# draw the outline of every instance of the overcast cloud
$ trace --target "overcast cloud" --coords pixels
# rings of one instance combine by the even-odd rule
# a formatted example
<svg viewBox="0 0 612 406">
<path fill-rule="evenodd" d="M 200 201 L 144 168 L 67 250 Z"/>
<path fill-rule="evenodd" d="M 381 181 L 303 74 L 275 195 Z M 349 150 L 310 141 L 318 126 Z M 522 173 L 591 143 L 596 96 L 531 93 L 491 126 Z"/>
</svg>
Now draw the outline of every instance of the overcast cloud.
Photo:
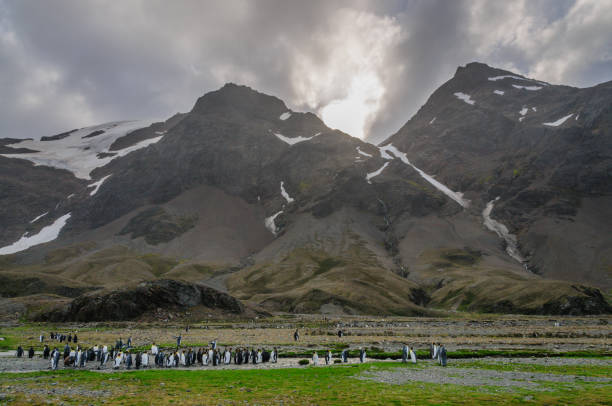
<svg viewBox="0 0 612 406">
<path fill-rule="evenodd" d="M 292 110 L 315 112 L 331 126 L 376 142 L 393 133 L 415 113 L 432 91 L 454 74 L 456 67 L 475 60 L 550 82 L 585 87 L 612 79 L 612 0 L 552 0 L 499 1 L 491 0 L 353 1 L 225 0 L 221 1 L 109 0 L 0 0 L 0 137 L 36 138 L 65 130 L 113 120 L 147 118 L 166 118 L 178 111 L 188 111 L 199 96 L 228 82 L 240 83 L 282 98 Z"/>
</svg>

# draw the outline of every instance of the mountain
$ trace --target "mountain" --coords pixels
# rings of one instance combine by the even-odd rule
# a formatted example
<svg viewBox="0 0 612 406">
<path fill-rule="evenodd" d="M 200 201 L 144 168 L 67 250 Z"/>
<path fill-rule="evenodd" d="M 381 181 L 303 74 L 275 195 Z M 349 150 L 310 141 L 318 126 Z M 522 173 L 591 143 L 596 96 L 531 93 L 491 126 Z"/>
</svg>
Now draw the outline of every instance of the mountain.
<svg viewBox="0 0 612 406">
<path fill-rule="evenodd" d="M 530 167 L 528 157 L 522 155 L 516 178 L 532 179 L 531 184 L 498 176 L 476 185 L 509 161 L 510 145 L 523 152 L 536 151 L 508 138 L 517 130 L 509 117 L 523 95 L 512 95 L 508 78 L 479 82 L 480 75 L 503 76 L 503 72 L 479 64 L 470 64 L 434 93 L 428 102 L 400 131 L 378 147 L 327 127 L 315 114 L 293 112 L 279 99 L 233 83 L 200 97 L 190 112 L 176 115 L 163 122 L 119 122 L 79 129 L 37 140 L 0 140 L 0 182 L 1 188 L 0 277 L 18 289 L 4 289 L 0 306 L 36 314 L 54 304 L 67 307 L 37 318 L 69 318 L 70 309 L 86 307 L 89 315 L 93 305 L 138 289 L 142 281 L 180 280 L 209 287 L 262 312 L 397 314 L 427 315 L 452 310 L 554 314 L 591 314 L 611 311 L 598 287 L 607 287 L 605 273 L 583 264 L 585 272 L 556 273 L 548 270 L 561 248 L 526 232 L 540 221 L 602 228 L 610 218 L 605 212 L 589 209 L 588 199 L 608 198 L 609 174 L 601 173 L 599 194 L 576 198 L 578 202 L 557 195 L 537 207 L 512 206 L 511 201 L 539 202 L 531 190 L 557 178 L 561 165 L 550 158 Z M 583 97 L 582 120 L 599 120 L 611 103 L 605 89 Z M 577 89 L 561 87 L 537 105 L 537 115 L 553 109 L 555 114 Z M 485 106 L 485 87 L 503 88 L 510 107 L 493 99 Z M 519 122 L 525 138 L 536 133 L 535 110 Z M 540 137 L 553 144 L 548 127 L 540 125 Z M 588 240 L 588 244 L 609 244 L 605 235 Z M 597 124 L 600 138 L 609 138 L 606 125 Z M 596 149 L 586 140 L 580 154 Z M 610 262 L 605 250 L 591 254 Z M 533 239 L 537 253 L 525 248 Z M 576 208 L 575 215 L 564 209 L 568 204 Z M 530 87 L 533 81 L 511 79 Z M 594 169 L 606 166 L 591 159 Z M 537 176 L 538 167 L 549 177 Z M 589 245 L 581 249 L 588 256 Z"/>
<path fill-rule="evenodd" d="M 524 261 L 529 270 L 545 277 L 590 283 L 608 289 L 612 287 L 612 155 L 612 81 L 584 89 L 552 85 L 478 63 L 473 63 L 458 69 L 454 77 L 434 92 L 424 106 L 399 131 L 384 142 L 395 146 L 406 153 L 419 167 L 443 180 L 449 187 L 463 191 L 479 210 L 484 210 L 488 202 L 493 216 L 504 224 L 517 239 L 516 256 Z"/>
</svg>

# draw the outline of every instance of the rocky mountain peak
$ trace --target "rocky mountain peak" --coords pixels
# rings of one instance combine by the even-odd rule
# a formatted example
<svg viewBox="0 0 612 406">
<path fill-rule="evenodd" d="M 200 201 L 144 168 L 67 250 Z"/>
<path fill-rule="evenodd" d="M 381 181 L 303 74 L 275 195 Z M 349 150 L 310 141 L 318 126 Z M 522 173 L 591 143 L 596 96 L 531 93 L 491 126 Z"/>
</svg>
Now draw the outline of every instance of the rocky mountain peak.
<svg viewBox="0 0 612 406">
<path fill-rule="evenodd" d="M 205 115 L 218 113 L 227 114 L 238 114 L 250 119 L 263 119 L 268 120 L 275 119 L 289 110 L 284 102 L 276 97 L 267 95 L 256 91 L 247 86 L 228 83 L 218 90 L 207 93 L 198 99 L 190 113 Z"/>
<path fill-rule="evenodd" d="M 477 75 L 496 75 L 500 74 L 517 75 L 514 73 L 498 68 L 492 67 L 484 63 L 475 61 L 468 63 L 464 66 L 458 66 L 455 73 L 454 78 L 462 78 L 468 75 L 476 76 Z"/>
<path fill-rule="evenodd" d="M 13 254 L 0 258 L 0 279 L 7 286 L 22 286 L 23 278 L 39 278 L 57 286 L 42 290 L 0 291 L 1 295 L 66 292 L 73 296 L 93 286 L 113 288 L 160 278 L 210 284 L 269 311 L 363 313 L 421 315 L 442 308 L 474 311 L 581 314 L 609 312 L 600 290 L 575 284 L 585 281 L 609 290 L 610 239 L 604 238 L 612 227 L 612 167 L 610 129 L 610 88 L 602 85 L 587 89 L 556 86 L 476 62 L 458 68 L 455 76 L 436 90 L 417 114 L 379 148 L 329 128 L 315 114 L 290 111 L 282 100 L 231 82 L 199 98 L 191 111 L 158 123 L 114 122 L 13 145 L 12 140 L 0 140 L 0 188 L 0 247 Z M 76 300 L 73 309 L 97 310 L 86 301 Z M 133 291 L 110 295 L 112 303 L 119 303 Z M 185 305 L 166 301 L 158 306 Z"/>
</svg>

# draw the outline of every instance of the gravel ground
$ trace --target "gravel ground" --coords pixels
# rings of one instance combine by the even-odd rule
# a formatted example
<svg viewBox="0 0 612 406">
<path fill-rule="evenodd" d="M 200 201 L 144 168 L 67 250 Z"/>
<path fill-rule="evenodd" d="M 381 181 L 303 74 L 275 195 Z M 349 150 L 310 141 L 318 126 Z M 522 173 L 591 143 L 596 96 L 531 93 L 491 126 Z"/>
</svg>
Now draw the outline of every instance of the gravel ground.
<svg viewBox="0 0 612 406">
<path fill-rule="evenodd" d="M 27 358 L 18 358 L 14 356 L 0 356 L 0 372 L 9 372 L 13 373 L 26 372 L 46 371 L 50 370 L 50 361 L 37 357 L 31 359 Z M 277 363 L 246 364 L 238 365 L 233 364 L 227 365 L 221 365 L 216 367 L 210 366 L 200 366 L 185 368 L 172 368 L 175 369 L 203 370 L 210 369 L 218 370 L 227 369 L 266 369 L 300 367 L 297 362 L 302 358 L 279 358 Z M 99 362 L 93 362 L 89 363 L 83 368 L 63 367 L 63 362 L 61 361 L 58 369 L 81 369 L 104 372 L 119 372 L 127 370 L 123 364 L 121 368 L 116 370 L 112 368 L 110 360 L 101 370 L 99 367 Z M 358 363 L 358 358 L 349 359 L 349 364 Z M 322 356 L 319 360 L 319 366 L 324 367 L 324 361 Z M 147 368 L 151 370 L 157 368 Z"/>
<path fill-rule="evenodd" d="M 473 368 L 450 367 L 444 368 L 427 361 L 425 368 L 401 368 L 390 370 L 369 371 L 357 378 L 391 384 L 403 384 L 415 381 L 419 382 L 445 384 L 453 384 L 465 386 L 494 386 L 508 390 L 519 389 L 527 389 L 537 391 L 548 391 L 553 389 L 547 387 L 547 383 L 559 383 L 570 384 L 578 382 L 597 382 L 607 385 L 612 385 L 612 379 L 609 378 L 528 372 L 501 371 Z M 486 361 L 493 364 L 503 362 L 516 362 L 528 364 L 567 365 L 612 365 L 610 361 L 604 360 L 582 359 L 555 359 L 554 363 L 547 363 L 548 359 L 487 359 Z M 456 365 L 477 360 L 475 359 L 468 359 L 464 360 L 453 360 L 449 361 Z"/>
<path fill-rule="evenodd" d="M 612 366 L 612 358 L 607 359 L 595 358 L 575 358 L 560 357 L 556 358 L 491 358 L 469 359 L 464 359 L 452 360 L 453 365 L 454 364 L 470 363 L 476 361 L 493 364 L 527 364 L 538 365 L 561 366 L 572 366 L 576 365 L 597 366 Z"/>
<path fill-rule="evenodd" d="M 91 390 L 74 386 L 75 387 L 69 386 L 65 387 L 52 385 L 45 387 L 29 387 L 25 389 L 17 385 L 4 387 L 0 396 L 6 397 L 16 393 L 22 393 L 27 392 L 28 395 L 38 395 L 46 397 L 51 396 L 72 396 L 80 398 L 78 399 L 87 398 L 95 398 L 108 397 L 114 394 L 112 391 L 100 390 Z"/>
</svg>

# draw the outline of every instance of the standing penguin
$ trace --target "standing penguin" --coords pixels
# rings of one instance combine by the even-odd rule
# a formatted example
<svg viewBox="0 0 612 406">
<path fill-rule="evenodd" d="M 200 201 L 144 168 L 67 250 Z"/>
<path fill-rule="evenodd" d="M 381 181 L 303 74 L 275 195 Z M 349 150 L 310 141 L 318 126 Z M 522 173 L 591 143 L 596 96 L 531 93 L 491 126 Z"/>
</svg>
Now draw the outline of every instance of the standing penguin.
<svg viewBox="0 0 612 406">
<path fill-rule="evenodd" d="M 365 363 L 367 354 L 365 348 L 364 349 L 360 349 L 360 361 L 361 363 Z"/>
<path fill-rule="evenodd" d="M 344 363 L 348 363 L 348 350 L 344 348 L 341 354 L 342 362 Z"/>
<path fill-rule="evenodd" d="M 331 363 L 332 359 L 332 355 L 331 350 L 328 350 L 325 355 L 325 359 L 326 365 L 329 365 Z"/>
<path fill-rule="evenodd" d="M 439 361 L 441 366 L 445 367 L 447 363 L 447 353 L 446 349 L 442 344 L 441 347 L 439 350 Z"/>
<path fill-rule="evenodd" d="M 412 347 L 411 346 L 409 354 L 410 353 L 411 362 L 415 364 L 417 363 L 417 360 L 416 355 Z"/>
</svg>

